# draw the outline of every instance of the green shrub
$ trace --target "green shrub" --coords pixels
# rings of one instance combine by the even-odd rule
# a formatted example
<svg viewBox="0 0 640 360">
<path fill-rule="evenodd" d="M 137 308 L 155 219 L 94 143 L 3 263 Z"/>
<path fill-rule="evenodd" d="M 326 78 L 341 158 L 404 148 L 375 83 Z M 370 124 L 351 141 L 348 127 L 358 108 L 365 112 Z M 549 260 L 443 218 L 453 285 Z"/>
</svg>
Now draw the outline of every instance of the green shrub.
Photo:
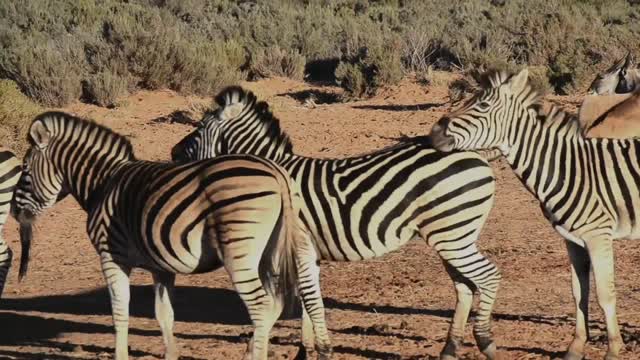
<svg viewBox="0 0 640 360">
<path fill-rule="evenodd" d="M 226 86 L 235 84 L 246 78 L 246 74 L 238 69 L 246 63 L 244 50 L 233 40 L 225 43 L 207 42 L 193 43 L 183 47 L 180 51 L 181 56 L 176 56 L 175 73 L 169 87 L 182 92 L 204 95 L 212 95 Z"/>
<path fill-rule="evenodd" d="M 118 106 L 118 100 L 128 94 L 128 90 L 127 90 L 129 82 L 128 78 L 112 71 L 107 70 L 103 70 L 98 73 L 90 75 L 85 84 L 84 94 L 85 100 L 101 106 L 110 108 Z"/>
<path fill-rule="evenodd" d="M 367 85 L 367 81 L 365 78 L 364 71 L 361 64 L 354 64 L 343 62 L 340 63 L 335 71 L 335 76 L 338 83 L 346 92 L 347 97 L 354 98 L 362 97 L 371 91 Z"/>
<path fill-rule="evenodd" d="M 80 97 L 107 106 L 113 106 L 119 95 L 141 88 L 154 89 L 166 87 L 180 91 L 208 94 L 223 85 L 243 80 L 247 77 L 284 76 L 302 80 L 306 68 L 316 78 L 335 80 L 346 88 L 351 97 L 369 96 L 382 86 L 395 83 L 406 72 L 416 72 L 419 78 L 428 79 L 430 69 L 467 72 L 483 68 L 517 69 L 528 65 L 540 86 L 561 93 L 581 92 L 597 73 L 629 49 L 640 58 L 640 49 L 634 46 L 640 35 L 640 10 L 635 1 L 616 0 L 546 1 L 513 0 L 469 1 L 464 2 L 445 0 L 421 1 L 392 0 L 384 1 L 350 0 L 295 1 L 169 0 L 90 0 L 68 1 L 46 0 L 6 0 L 0 2 L 0 77 L 14 80 L 25 94 L 43 104 L 59 106 Z"/>
<path fill-rule="evenodd" d="M 22 93 L 15 82 L 10 80 L 0 80 L 0 144 L 11 149 L 21 155 L 27 147 L 26 136 L 30 124 L 34 117 L 42 111 L 41 107 L 33 102 Z"/>
<path fill-rule="evenodd" d="M 363 33 L 356 35 L 349 39 L 350 47 L 354 48 L 359 47 L 357 52 L 353 49 L 349 49 L 350 56 L 336 68 L 335 75 L 338 84 L 344 88 L 349 98 L 356 98 L 374 95 L 380 86 L 397 84 L 404 75 L 401 58 L 402 54 L 401 49 L 402 45 L 398 39 L 378 37 Z"/>
<path fill-rule="evenodd" d="M 11 48 L 0 52 L 0 71 L 8 77 L 16 81 L 25 94 L 47 106 L 61 106 L 79 97 L 81 93 L 81 76 L 83 64 L 81 51 L 71 39 L 65 38 L 59 40 L 47 39 L 45 35 L 37 33 L 32 36 L 23 40 L 16 38 L 12 39 Z"/>
<path fill-rule="evenodd" d="M 298 80 L 303 80 L 306 61 L 305 57 L 295 50 L 286 51 L 277 46 L 274 46 L 258 51 L 253 60 L 251 66 L 251 70 L 256 78 L 266 78 L 276 76 L 287 77 Z"/>
</svg>

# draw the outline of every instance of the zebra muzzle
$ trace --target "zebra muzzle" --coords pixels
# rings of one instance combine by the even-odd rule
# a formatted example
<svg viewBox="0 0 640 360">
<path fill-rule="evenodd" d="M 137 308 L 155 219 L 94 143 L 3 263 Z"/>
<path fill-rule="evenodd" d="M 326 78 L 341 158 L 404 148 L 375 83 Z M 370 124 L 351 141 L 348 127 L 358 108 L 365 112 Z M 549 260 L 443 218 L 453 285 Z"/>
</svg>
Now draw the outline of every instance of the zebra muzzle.
<svg viewBox="0 0 640 360">
<path fill-rule="evenodd" d="M 32 223 L 25 224 L 21 223 L 20 224 L 21 255 L 19 270 L 19 280 L 21 281 L 26 275 L 28 268 L 30 249 L 33 234 L 32 227 Z"/>
<path fill-rule="evenodd" d="M 34 211 L 28 208 L 20 208 L 17 206 L 12 206 L 12 215 L 18 222 L 22 226 L 30 226 L 35 221 L 36 215 Z"/>
<path fill-rule="evenodd" d="M 446 134 L 445 135 L 446 125 L 441 124 L 442 121 L 437 122 L 439 123 L 434 124 L 431 130 L 430 136 L 432 141 L 432 145 L 438 150 L 448 152 L 454 150 L 454 139 Z"/>
</svg>

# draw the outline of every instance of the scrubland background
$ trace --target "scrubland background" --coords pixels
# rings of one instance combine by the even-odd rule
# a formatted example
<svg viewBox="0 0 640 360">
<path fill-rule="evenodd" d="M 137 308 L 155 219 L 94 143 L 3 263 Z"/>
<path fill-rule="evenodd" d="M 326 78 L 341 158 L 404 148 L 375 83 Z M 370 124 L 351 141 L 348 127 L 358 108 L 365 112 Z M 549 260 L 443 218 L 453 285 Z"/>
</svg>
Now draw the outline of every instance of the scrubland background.
<svg viewBox="0 0 640 360">
<path fill-rule="evenodd" d="M 277 76 L 334 83 L 345 89 L 344 100 L 373 96 L 380 87 L 396 84 L 408 73 L 413 73 L 420 82 L 438 82 L 435 70 L 456 71 L 466 75 L 479 69 L 529 67 L 540 87 L 558 94 L 572 94 L 583 90 L 596 73 L 629 50 L 636 54 L 640 51 L 640 0 L 609 0 L 543 1 L 515 0 L 428 1 L 394 0 L 238 0 L 157 0 L 103 1 L 4 0 L 0 4 L 0 135 L 16 133 L 39 107 L 60 107 L 78 100 L 108 107 L 118 106 L 119 100 L 139 89 L 167 88 L 186 94 L 212 95 L 222 87 L 243 80 Z"/>
</svg>

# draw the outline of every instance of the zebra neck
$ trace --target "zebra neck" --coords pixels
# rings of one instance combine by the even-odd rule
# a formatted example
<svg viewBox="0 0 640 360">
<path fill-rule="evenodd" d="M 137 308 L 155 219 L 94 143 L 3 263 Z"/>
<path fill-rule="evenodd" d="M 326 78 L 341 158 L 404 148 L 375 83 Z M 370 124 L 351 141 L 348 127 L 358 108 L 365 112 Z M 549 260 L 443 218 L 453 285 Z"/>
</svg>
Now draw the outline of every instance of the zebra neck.
<svg viewBox="0 0 640 360">
<path fill-rule="evenodd" d="M 234 154 L 248 154 L 258 156 L 272 161 L 276 163 L 280 163 L 291 160 L 293 158 L 297 158 L 298 156 L 294 154 L 284 146 L 276 143 L 264 144 L 256 141 L 249 146 L 244 146 L 238 142 L 238 146 L 232 146 L 226 153 L 223 149 L 223 153 Z"/>
<path fill-rule="evenodd" d="M 67 166 L 61 166 L 63 176 L 68 187 L 68 190 L 84 210 L 90 210 L 93 198 L 100 197 L 105 185 L 125 162 L 132 160 L 131 155 L 114 149 L 108 154 L 104 154 L 98 149 L 91 148 L 77 156 L 70 156 L 64 160 L 68 162 Z"/>
<path fill-rule="evenodd" d="M 560 188 L 565 184 L 576 180 L 577 172 L 587 152 L 585 139 L 581 136 L 577 121 L 561 111 L 554 109 L 547 116 L 540 118 L 530 111 L 513 125 L 519 129 L 510 132 L 514 135 L 507 159 L 516 174 L 528 189 L 540 200 L 544 203 L 550 198 L 557 194 Z"/>
</svg>

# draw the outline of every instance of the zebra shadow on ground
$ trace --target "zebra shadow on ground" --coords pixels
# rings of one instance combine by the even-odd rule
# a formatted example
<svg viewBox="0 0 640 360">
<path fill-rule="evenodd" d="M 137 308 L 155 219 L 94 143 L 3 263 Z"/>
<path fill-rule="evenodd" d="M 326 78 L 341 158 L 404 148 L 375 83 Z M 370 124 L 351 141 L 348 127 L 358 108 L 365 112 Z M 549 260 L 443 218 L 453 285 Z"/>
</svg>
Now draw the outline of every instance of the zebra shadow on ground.
<svg viewBox="0 0 640 360">
<path fill-rule="evenodd" d="M 113 334 L 113 326 L 109 325 L 50 318 L 45 314 L 100 315 L 111 316 L 108 291 L 104 288 L 97 288 L 87 292 L 26 298 L 0 299 L 0 337 L 2 345 L 56 349 L 61 353 L 72 352 L 69 356 L 53 354 L 46 359 L 83 359 L 82 354 L 89 353 L 88 359 L 95 359 L 97 355 L 103 353 L 112 354 L 113 348 L 96 346 L 76 345 L 55 340 L 61 333 Z M 177 286 L 174 304 L 176 321 L 236 325 L 249 325 L 250 321 L 246 310 L 237 294 L 233 290 L 191 286 Z M 453 314 L 452 309 L 406 307 L 368 303 L 346 302 L 330 298 L 324 298 L 325 306 L 330 309 L 393 315 L 420 315 L 450 319 Z M 154 318 L 153 291 L 151 286 L 131 286 L 131 317 Z M 513 321 L 560 326 L 566 323 L 573 327 L 573 320 L 566 316 L 520 315 L 516 314 L 494 313 L 494 319 L 500 321 Z M 421 335 L 407 335 L 392 329 L 382 330 L 354 326 L 343 329 L 331 329 L 335 333 L 394 337 L 416 341 L 428 340 Z M 178 339 L 192 340 L 209 339 L 238 344 L 247 342 L 251 334 L 230 335 L 216 334 L 186 334 L 176 333 Z M 394 358 L 394 354 L 387 353 L 365 348 L 338 346 L 334 352 L 362 356 L 374 359 L 385 359 Z M 640 326 L 621 322 L 622 335 L 626 342 L 640 341 Z M 42 359 L 42 354 L 32 354 L 16 349 L 0 349 L 0 358 L 5 357 L 32 359 Z M 282 345 L 300 345 L 296 327 L 292 329 L 292 336 L 272 337 L 272 343 Z M 559 353 L 539 348 L 515 348 L 503 347 L 504 350 L 516 350 L 544 356 L 558 356 Z M 143 330 L 132 327 L 129 332 L 133 335 L 161 337 L 160 330 Z M 149 354 L 133 349 L 132 356 L 161 356 L 161 354 Z M 591 322 L 594 330 L 604 331 L 604 325 L 597 322 Z M 300 314 L 295 312 L 285 318 L 297 318 Z M 38 312 L 46 315 L 21 314 L 24 312 Z"/>
<path fill-rule="evenodd" d="M 17 347 L 44 348 L 56 353 L 46 355 L 47 359 L 61 360 L 74 359 L 94 359 L 103 354 L 111 355 L 115 349 L 109 347 L 81 345 L 55 340 L 64 333 L 101 334 L 113 334 L 113 326 L 109 324 L 101 324 L 63 319 L 49 318 L 46 314 L 97 315 L 111 316 L 108 290 L 103 287 L 80 293 L 20 298 L 0 299 L 0 345 L 16 348 L 0 349 L 0 358 L 6 357 L 26 359 L 43 359 L 43 354 L 23 349 Z M 191 286 L 178 286 L 175 293 L 174 308 L 176 321 L 234 325 L 249 325 L 250 321 L 246 309 L 237 294 L 233 290 Z M 131 286 L 130 317 L 154 318 L 154 299 L 152 286 Z M 208 339 L 237 344 L 247 342 L 251 335 L 248 331 L 237 335 L 215 334 L 191 334 L 175 333 L 176 339 L 193 340 Z M 365 348 L 341 346 L 336 348 L 335 352 L 362 356 L 373 359 L 387 359 L 396 358 L 395 354 Z M 291 336 L 275 336 L 271 338 L 272 344 L 300 346 L 299 328 L 294 328 Z M 133 335 L 155 337 L 161 337 L 161 330 L 147 330 L 130 327 L 129 333 Z M 152 354 L 131 348 L 131 356 L 152 356 L 160 358 L 162 354 Z M 298 309 L 283 317 L 288 319 L 301 317 Z M 304 350 L 295 359 L 304 359 Z M 39 312 L 45 315 L 23 314 L 29 312 Z M 333 303 L 333 299 L 325 298 L 326 303 Z M 180 359 L 191 359 L 186 356 Z"/>
<path fill-rule="evenodd" d="M 421 103 L 423 104 L 400 105 L 388 104 L 390 105 L 355 105 L 351 108 L 369 110 L 398 111 L 421 111 L 430 109 L 435 107 L 439 107 L 447 105 L 449 103 Z"/>
</svg>

